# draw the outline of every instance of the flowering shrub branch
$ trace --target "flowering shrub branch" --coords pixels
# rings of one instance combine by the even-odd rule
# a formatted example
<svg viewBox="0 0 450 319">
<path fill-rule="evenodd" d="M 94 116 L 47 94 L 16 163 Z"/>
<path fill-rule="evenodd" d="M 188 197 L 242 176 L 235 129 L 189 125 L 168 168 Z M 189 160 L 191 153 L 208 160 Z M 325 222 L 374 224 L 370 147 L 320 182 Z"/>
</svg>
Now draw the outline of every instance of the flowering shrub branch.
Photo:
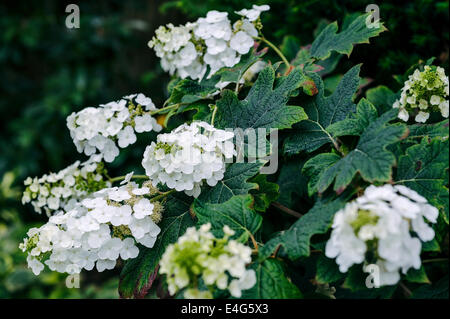
<svg viewBox="0 0 450 319">
<path fill-rule="evenodd" d="M 160 26 L 148 44 L 160 59 L 162 68 L 173 76 L 167 100 L 160 109 L 145 94 L 133 94 L 97 107 L 88 107 L 67 117 L 67 125 L 77 150 L 90 158 L 84 163 L 77 162 L 62 171 L 26 180 L 22 203 L 31 203 L 37 212 L 46 211 L 49 220 L 43 225 L 30 230 L 20 247 L 28 256 L 28 265 L 37 275 L 46 267 L 62 273 L 113 269 L 118 259 L 126 261 L 121 273 L 119 290 L 122 297 L 145 297 L 156 281 L 166 283 L 169 295 L 186 298 L 298 298 L 309 295 L 333 298 L 361 292 L 373 297 L 395 298 L 397 287 L 409 298 L 417 294 L 416 284 L 428 283 L 439 276 L 430 265 L 448 262 L 445 239 L 448 234 L 448 119 L 448 79 L 444 69 L 431 65 L 432 60 L 420 64 L 404 75 L 401 92 L 396 93 L 386 88 L 370 88 L 363 97 L 360 88 L 360 65 L 350 68 L 331 90 L 322 75 L 334 72 L 341 54 L 351 54 L 354 44 L 367 43 L 386 29 L 381 22 L 375 29 L 366 27 L 367 14 L 354 17 L 339 33 L 337 22 L 325 26 L 310 46 L 299 47 L 294 59 L 289 61 L 283 51 L 263 36 L 262 13 L 268 14 L 269 6 L 254 6 L 235 12 L 240 18 L 231 23 L 227 12 L 210 11 L 206 16 L 180 26 Z M 121 149 L 134 144 L 141 133 L 153 131 L 159 133 L 147 145 L 141 161 L 144 174 L 109 177 L 105 165 L 118 157 Z M 267 44 L 282 61 L 271 61 L 265 58 L 266 49 L 257 52 L 258 41 Z M 276 173 L 266 175 L 261 172 L 275 162 Z M 266 135 L 283 130 L 276 143 Z M 156 120 L 155 115 L 165 115 L 164 124 Z M 275 209 L 287 214 L 270 214 Z M 301 281 L 294 273 L 305 274 Z"/>
</svg>

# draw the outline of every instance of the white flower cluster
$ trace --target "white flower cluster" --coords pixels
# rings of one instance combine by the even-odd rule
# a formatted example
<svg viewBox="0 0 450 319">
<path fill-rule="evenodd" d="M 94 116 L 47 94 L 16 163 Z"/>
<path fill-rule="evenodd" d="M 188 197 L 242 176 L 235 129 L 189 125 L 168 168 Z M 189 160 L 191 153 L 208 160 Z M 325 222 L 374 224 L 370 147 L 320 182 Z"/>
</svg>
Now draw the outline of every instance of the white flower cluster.
<svg viewBox="0 0 450 319">
<path fill-rule="evenodd" d="M 216 287 L 222 290 L 227 289 L 233 297 L 241 297 L 242 291 L 253 287 L 256 282 L 256 275 L 254 270 L 250 269 L 246 269 L 246 264 L 251 263 L 251 249 L 248 247 L 234 240 L 230 240 L 229 237 L 234 235 L 234 231 L 227 226 L 223 227 L 224 237 L 220 239 L 215 238 L 210 231 L 211 224 L 203 224 L 197 231 L 194 226 L 187 229 L 186 233 L 178 239 L 177 243 L 168 246 L 161 259 L 160 264 L 160 274 L 167 274 L 167 280 L 169 292 L 172 295 L 185 288 L 184 297 L 189 299 L 198 298 L 212 298 L 210 291 L 201 290 L 197 288 L 198 279 L 202 279 L 205 285 L 209 287 Z"/>
<path fill-rule="evenodd" d="M 433 230 L 424 219 L 435 224 L 438 216 L 438 209 L 428 204 L 426 199 L 413 190 L 401 185 L 392 186 L 388 184 L 379 187 L 369 186 L 365 191 L 364 195 L 349 203 L 335 215 L 330 238 L 326 245 L 326 257 L 335 258 L 341 272 L 346 272 L 354 264 L 359 264 L 365 261 L 367 252 L 373 253 L 380 271 L 380 285 L 392 285 L 398 282 L 400 278 L 399 270 L 404 274 L 411 268 L 419 269 L 421 265 L 420 255 L 422 246 L 421 241 L 425 242 L 433 239 L 435 234 Z M 417 237 L 411 235 L 411 231 L 415 233 Z"/>
<path fill-rule="evenodd" d="M 157 135 L 157 143 L 153 142 L 146 148 L 142 162 L 146 172 L 155 187 L 160 183 L 164 184 L 168 187 L 177 191 L 183 191 L 190 196 L 198 197 L 201 192 L 201 186 L 205 180 L 209 186 L 215 186 L 217 182 L 223 179 L 225 170 L 225 160 L 231 159 L 236 153 L 232 140 L 234 136 L 233 132 L 217 129 L 205 122 L 196 121 L 189 124 L 184 124 L 169 133 Z"/>
<path fill-rule="evenodd" d="M 448 118 L 449 114 L 449 79 L 445 74 L 445 70 L 440 67 L 426 65 L 423 71 L 416 69 L 405 83 L 402 89 L 400 100 L 394 101 L 393 108 L 399 108 L 399 112 L 398 117 L 404 121 L 408 121 L 410 114 L 416 114 L 415 119 L 416 122 L 425 123 L 428 119 L 431 112 L 440 112 L 443 117 Z"/>
<path fill-rule="evenodd" d="M 99 190 L 110 185 L 110 182 L 104 180 L 105 170 L 102 163 L 98 163 L 92 160 L 81 163 L 78 161 L 66 168 L 56 173 L 46 174 L 39 178 L 33 178 L 29 177 L 23 182 L 26 187 L 22 199 L 22 204 L 31 202 L 36 212 L 41 213 L 44 209 L 48 216 L 53 212 L 62 209 L 69 209 L 75 205 L 79 199 L 84 197 L 91 193 Z"/>
<path fill-rule="evenodd" d="M 50 218 L 48 222 L 39 228 L 33 228 L 28 231 L 28 236 L 20 246 L 23 251 L 28 253 L 28 265 L 37 276 L 43 270 L 45 264 L 53 271 L 64 273 L 79 273 L 82 269 L 91 270 L 96 266 L 99 272 L 114 268 L 119 257 L 124 260 L 137 257 L 139 250 L 136 246 L 136 242 L 152 249 L 160 230 L 156 223 L 161 219 L 161 204 L 153 203 L 143 196 L 150 192 L 149 187 L 140 187 L 132 182 L 119 187 L 105 188 L 84 199 L 72 209 L 67 211 L 61 211 Z"/>
<path fill-rule="evenodd" d="M 156 30 L 156 34 L 148 44 L 150 48 L 154 49 L 156 54 L 161 60 L 161 67 L 172 75 L 176 72 L 179 77 L 183 78 L 202 79 L 209 65 L 210 69 L 209 77 L 223 67 L 232 67 L 240 61 L 241 55 L 248 53 L 254 44 L 254 37 L 258 36 L 257 28 L 261 27 L 259 19 L 260 13 L 270 9 L 269 5 L 258 6 L 254 5 L 250 10 L 245 9 L 236 13 L 244 17 L 231 25 L 227 12 L 209 11 L 206 17 L 199 18 L 196 22 L 176 27 L 171 24 L 166 26 L 161 26 Z"/>
<path fill-rule="evenodd" d="M 78 152 L 83 152 L 88 156 L 95 154 L 102 155 L 95 158 L 99 160 L 103 158 L 105 162 L 112 162 L 119 154 L 119 147 L 124 148 L 136 142 L 136 137 L 135 132 L 138 133 L 153 131 L 159 132 L 162 128 L 150 114 L 151 110 L 155 112 L 156 108 L 151 99 L 142 94 L 133 94 L 122 98 L 121 100 L 100 105 L 100 107 L 88 107 L 76 113 L 72 113 L 67 119 L 67 127 L 69 128 L 71 136 L 77 148 Z"/>
</svg>

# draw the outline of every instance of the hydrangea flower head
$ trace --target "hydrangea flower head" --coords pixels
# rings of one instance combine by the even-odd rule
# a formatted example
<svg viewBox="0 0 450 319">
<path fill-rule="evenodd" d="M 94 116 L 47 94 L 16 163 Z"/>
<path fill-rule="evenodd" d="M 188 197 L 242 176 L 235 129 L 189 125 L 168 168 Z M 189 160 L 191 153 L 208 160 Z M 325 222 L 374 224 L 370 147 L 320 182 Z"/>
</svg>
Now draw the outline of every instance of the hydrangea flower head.
<svg viewBox="0 0 450 319">
<path fill-rule="evenodd" d="M 424 123 L 428 120 L 431 112 L 440 112 L 443 118 L 448 118 L 449 114 L 449 79 L 445 74 L 445 70 L 440 67 L 426 65 L 423 71 L 417 69 L 409 77 L 401 91 L 401 95 L 400 99 L 394 102 L 393 107 L 399 109 L 398 117 L 404 121 L 408 121 L 410 115 L 415 114 L 414 121 Z"/>
<path fill-rule="evenodd" d="M 36 212 L 40 213 L 44 210 L 48 215 L 60 209 L 69 209 L 75 205 L 78 200 L 94 192 L 110 185 L 110 183 L 104 179 L 106 172 L 103 163 L 91 160 L 81 163 L 78 161 L 64 169 L 56 173 L 46 174 L 39 178 L 37 177 L 33 178 L 29 177 L 24 181 L 26 187 L 22 197 L 22 204 L 31 203 Z"/>
<path fill-rule="evenodd" d="M 240 61 L 242 55 L 248 53 L 254 44 L 254 39 L 258 34 L 257 27 L 262 27 L 259 19 L 260 13 L 270 9 L 268 5 L 260 6 L 254 6 L 250 10 L 244 9 L 236 13 L 243 17 L 232 25 L 227 13 L 214 10 L 207 13 L 206 17 L 202 17 L 193 23 L 175 27 L 171 24 L 159 27 L 152 39 L 148 44 L 161 60 L 161 67 L 172 75 L 176 73 L 181 78 L 189 77 L 195 80 L 203 79 L 208 67 L 210 68 L 209 77 L 224 67 L 232 67 Z"/>
<path fill-rule="evenodd" d="M 160 230 L 156 223 L 160 221 L 160 211 L 156 210 L 154 205 L 144 196 L 149 193 L 149 189 L 130 183 L 118 187 L 104 188 L 79 201 L 73 208 L 58 212 L 50 218 L 48 222 L 39 228 L 30 229 L 20 248 L 28 254 L 28 265 L 37 276 L 44 268 L 45 263 L 51 270 L 63 273 L 79 273 L 82 269 L 91 270 L 96 266 L 99 272 L 114 268 L 119 257 L 124 260 L 137 257 L 139 251 L 136 242 L 152 249 Z"/>
<path fill-rule="evenodd" d="M 135 132 L 139 133 L 153 131 L 159 132 L 162 128 L 152 116 L 148 113 L 157 110 L 151 99 L 142 94 L 133 94 L 124 97 L 120 100 L 101 105 L 97 108 L 91 107 L 86 108 L 76 113 L 72 113 L 67 119 L 67 125 L 74 143 L 80 153 L 83 152 L 86 156 L 98 155 L 93 158 L 107 162 L 112 162 L 119 154 L 119 147 L 124 148 L 136 142 L 136 137 Z"/>
<path fill-rule="evenodd" d="M 380 187 L 370 186 L 365 190 L 364 195 L 349 203 L 342 209 L 335 214 L 331 236 L 326 246 L 326 257 L 335 258 L 341 272 L 346 272 L 352 265 L 367 262 L 376 263 L 380 268 L 380 285 L 392 285 L 398 282 L 400 278 L 400 270 L 404 275 L 410 268 L 419 269 L 421 265 L 420 253 L 423 242 L 432 240 L 435 234 L 433 229 L 426 222 L 436 223 L 438 215 L 438 209 L 428 204 L 426 199 L 413 190 L 401 185 L 392 186 L 388 184 Z M 372 260 L 367 260 L 367 255 L 373 255 Z"/>
<path fill-rule="evenodd" d="M 167 274 L 167 281 L 170 295 L 173 295 L 184 288 L 184 298 L 212 298 L 212 294 L 207 290 L 198 289 L 198 281 L 202 280 L 207 287 L 216 287 L 221 290 L 228 290 L 233 297 L 241 297 L 242 291 L 253 287 L 256 282 L 256 276 L 255 271 L 246 269 L 246 265 L 251 262 L 251 248 L 228 238 L 235 233 L 228 226 L 224 226 L 224 238 L 217 239 L 210 231 L 211 224 L 204 224 L 198 230 L 194 227 L 188 228 L 185 234 L 178 239 L 177 243 L 168 246 L 160 261 L 160 274 Z"/>
<path fill-rule="evenodd" d="M 202 185 L 204 181 L 210 186 L 215 186 L 217 182 L 223 179 L 225 170 L 225 161 L 232 158 L 236 153 L 232 140 L 234 136 L 233 132 L 217 129 L 205 122 L 201 122 L 197 121 L 190 124 L 184 124 L 169 133 L 157 135 L 157 143 L 153 142 L 146 148 L 142 162 L 143 167 L 155 187 L 160 183 L 164 184 L 168 187 L 177 191 L 184 191 L 187 195 L 196 197 L 200 194 Z"/>
</svg>

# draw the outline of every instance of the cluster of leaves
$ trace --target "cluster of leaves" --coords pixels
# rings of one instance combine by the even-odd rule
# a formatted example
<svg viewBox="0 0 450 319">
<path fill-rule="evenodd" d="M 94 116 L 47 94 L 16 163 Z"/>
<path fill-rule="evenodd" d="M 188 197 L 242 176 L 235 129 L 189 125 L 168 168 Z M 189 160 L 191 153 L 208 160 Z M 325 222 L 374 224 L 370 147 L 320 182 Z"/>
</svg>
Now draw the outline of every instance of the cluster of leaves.
<svg viewBox="0 0 450 319">
<path fill-rule="evenodd" d="M 276 175 L 263 175 L 258 172 L 267 163 L 263 160 L 229 164 L 223 180 L 211 188 L 205 188 L 197 199 L 178 194 L 169 196 L 161 225 L 162 231 L 153 249 L 142 248 L 139 257 L 126 263 L 121 275 L 119 290 L 122 297 L 143 297 L 152 292 L 165 297 L 164 278 L 158 276 L 158 261 L 168 245 L 174 242 L 189 226 L 211 223 L 213 233 L 220 238 L 224 224 L 236 231 L 233 238 L 254 248 L 257 252 L 251 265 L 257 274 L 257 285 L 244 293 L 243 298 L 286 298 L 331 297 L 327 284 L 336 287 L 336 297 L 383 297 L 402 296 L 403 292 L 397 285 L 371 290 L 365 287 L 365 276 L 357 265 L 346 274 L 340 273 L 334 260 L 326 259 L 323 252 L 334 214 L 368 185 L 390 183 L 403 184 L 419 192 L 440 210 L 440 221 L 436 227 L 437 238 L 424 246 L 424 255 L 435 258 L 448 255 L 448 120 L 427 125 L 407 125 L 396 120 L 397 114 L 391 105 L 396 95 L 386 87 L 371 88 L 363 98 L 359 93 L 363 82 L 359 75 L 361 64 L 350 68 L 328 95 L 323 75 L 333 71 L 341 54 L 351 54 L 354 45 L 367 42 L 385 30 L 382 24 L 377 28 L 368 30 L 365 26 L 366 15 L 354 16 L 340 31 L 336 22 L 326 26 L 308 48 L 298 46 L 292 68 L 286 68 L 279 63 L 270 64 L 260 72 L 255 82 L 241 87 L 235 84 L 250 64 L 262 58 L 263 54 L 255 50 L 244 57 L 240 64 L 231 69 L 225 69 L 210 79 L 197 83 L 188 79 L 173 82 L 170 87 L 170 103 L 184 102 L 185 106 L 177 112 L 169 113 L 169 129 L 185 119 L 187 113 L 192 119 L 209 121 L 211 117 L 208 105 L 215 104 L 217 108 L 214 124 L 217 128 L 263 129 L 275 128 L 281 131 L 281 144 L 278 148 L 280 163 Z M 448 271 L 440 265 L 430 263 L 418 270 L 409 272 L 405 278 L 415 297 L 431 297 L 434 285 L 441 285 Z M 211 97 L 214 85 L 225 76 L 232 84 L 218 96 Z M 448 294 L 448 286 L 440 290 L 440 296 Z"/>
</svg>

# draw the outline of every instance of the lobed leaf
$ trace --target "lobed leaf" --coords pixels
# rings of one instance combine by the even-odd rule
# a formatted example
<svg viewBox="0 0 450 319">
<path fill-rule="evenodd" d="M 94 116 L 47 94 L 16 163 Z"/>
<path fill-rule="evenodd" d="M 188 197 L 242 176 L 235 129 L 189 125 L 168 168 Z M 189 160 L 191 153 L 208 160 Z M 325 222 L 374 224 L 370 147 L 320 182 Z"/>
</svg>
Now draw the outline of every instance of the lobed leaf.
<svg viewBox="0 0 450 319">
<path fill-rule="evenodd" d="M 427 199 L 431 204 L 439 209 L 444 220 L 449 224 L 449 191 L 446 185 L 446 174 L 448 174 L 449 148 L 449 140 L 443 141 L 438 138 L 430 140 L 425 136 L 420 144 L 414 145 L 407 149 L 405 155 L 400 157 L 396 177 L 396 183 L 404 185 L 416 191 Z"/>
<path fill-rule="evenodd" d="M 215 121 L 215 126 L 219 128 L 239 128 L 243 129 L 252 128 L 268 128 L 277 129 L 289 128 L 294 124 L 307 118 L 306 114 L 300 106 L 290 106 L 286 105 L 293 91 L 294 91 L 308 80 L 299 68 L 295 68 L 289 75 L 279 78 L 274 87 L 275 77 L 275 70 L 272 66 L 268 66 L 260 72 L 258 77 L 245 99 L 241 101 L 234 92 L 228 90 L 224 90 L 221 98 L 216 104 L 218 108 Z"/>
<path fill-rule="evenodd" d="M 235 196 L 225 202 L 216 204 L 209 203 L 205 203 L 197 199 L 194 202 L 193 210 L 198 220 L 199 224 L 211 223 L 212 226 L 211 231 L 217 237 L 223 237 L 223 227 L 227 225 L 236 232 L 233 238 L 234 238 L 242 242 L 247 242 L 251 234 L 255 234 L 260 227 L 262 222 L 262 217 L 255 212 L 253 208 L 254 201 L 251 195 L 241 195 L 239 196 Z"/>
<path fill-rule="evenodd" d="M 310 252 L 310 240 L 313 235 L 326 233 L 331 225 L 334 214 L 346 204 L 341 199 L 336 199 L 336 200 L 329 202 L 318 201 L 310 210 L 310 211 L 298 220 L 289 228 L 268 241 L 259 251 L 259 256 L 263 259 L 268 257 L 277 250 L 280 246 L 292 261 L 303 256 L 309 256 Z"/>
<path fill-rule="evenodd" d="M 348 71 L 339 83 L 333 94 L 327 97 L 324 96 L 324 85 L 322 79 L 316 74 L 311 75 L 318 88 L 318 94 L 309 100 L 304 106 L 308 119 L 299 123 L 294 126 L 294 130 L 290 133 L 284 144 L 284 153 L 288 155 L 296 154 L 302 151 L 313 152 L 323 145 L 332 142 L 333 138 L 327 130 L 328 127 L 334 123 L 344 120 L 350 112 L 354 112 L 355 108 L 353 101 L 353 97 L 358 87 L 360 79 L 359 78 L 360 66 L 358 65 Z"/>
<path fill-rule="evenodd" d="M 345 29 L 338 33 L 338 26 L 337 22 L 333 22 L 323 29 L 322 31 L 316 38 L 312 44 L 311 49 L 311 56 L 321 60 L 329 57 L 332 51 L 335 51 L 342 54 L 350 55 L 355 44 L 368 43 L 370 38 L 377 36 L 383 31 L 387 30 L 380 21 L 378 27 L 368 27 L 366 20 L 370 17 L 370 13 L 368 13 L 355 18 Z"/>
<path fill-rule="evenodd" d="M 376 182 L 386 182 L 392 179 L 392 168 L 396 162 L 395 155 L 386 149 L 389 145 L 398 141 L 408 133 L 406 126 L 400 123 L 391 125 L 387 123 L 396 117 L 398 111 L 393 109 L 380 117 L 369 125 L 360 138 L 356 148 L 343 157 L 339 159 L 336 154 L 330 153 L 319 154 L 306 162 L 303 171 L 308 175 L 317 174 L 311 180 L 308 188 L 310 192 L 323 192 L 335 181 L 333 190 L 340 192 L 346 188 L 358 172 L 364 180 L 371 183 Z M 320 172 L 317 170 L 320 166 Z"/>
<path fill-rule="evenodd" d="M 246 181 L 257 174 L 264 163 L 260 161 L 256 161 L 253 163 L 234 163 L 229 165 L 226 169 L 223 179 L 218 182 L 215 186 L 203 190 L 199 197 L 199 200 L 204 203 L 222 203 L 237 195 L 243 195 L 248 194 L 250 190 L 257 189 L 258 184 Z"/>
<path fill-rule="evenodd" d="M 243 292 L 242 298 L 249 299 L 295 299 L 302 298 L 302 295 L 299 289 L 289 280 L 284 271 L 282 262 L 275 259 L 268 259 L 260 263 L 254 263 L 249 267 L 255 270 L 257 280 L 255 286 L 248 290 L 244 290 Z"/>
</svg>

